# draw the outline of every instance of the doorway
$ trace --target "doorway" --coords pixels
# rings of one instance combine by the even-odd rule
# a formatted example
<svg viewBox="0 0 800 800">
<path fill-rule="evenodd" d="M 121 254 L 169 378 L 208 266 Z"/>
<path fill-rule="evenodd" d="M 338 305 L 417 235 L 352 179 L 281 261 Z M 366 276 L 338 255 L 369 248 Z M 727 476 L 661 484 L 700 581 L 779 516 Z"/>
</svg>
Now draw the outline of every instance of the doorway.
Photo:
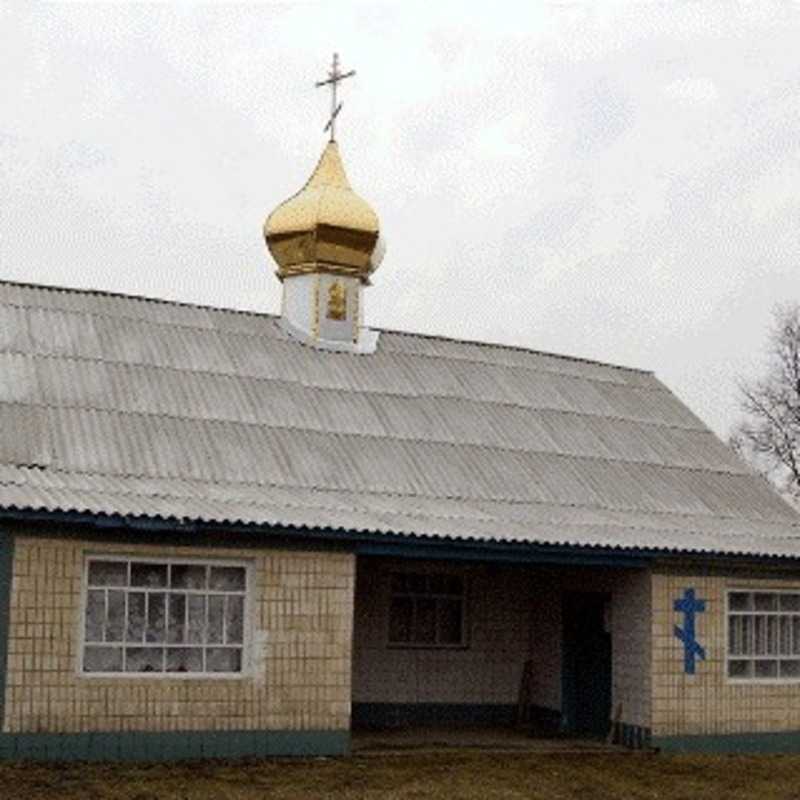
<svg viewBox="0 0 800 800">
<path fill-rule="evenodd" d="M 605 736 L 609 731 L 611 711 L 611 686 L 612 676 L 610 614 L 610 594 L 593 592 L 565 593 L 562 598 L 562 711 L 564 728 L 571 733 L 595 736 Z"/>
</svg>

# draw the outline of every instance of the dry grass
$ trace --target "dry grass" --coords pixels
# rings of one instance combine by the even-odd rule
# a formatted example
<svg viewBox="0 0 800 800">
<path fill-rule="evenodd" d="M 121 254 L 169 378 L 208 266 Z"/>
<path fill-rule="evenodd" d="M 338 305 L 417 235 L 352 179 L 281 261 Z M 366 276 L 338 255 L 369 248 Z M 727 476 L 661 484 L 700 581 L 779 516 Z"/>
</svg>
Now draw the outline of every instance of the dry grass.
<svg viewBox="0 0 800 800">
<path fill-rule="evenodd" d="M 356 757 L 349 759 L 281 760 L 239 763 L 223 762 L 199 762 L 174 765 L 66 765 L 0 764 L 0 797 L 4 800 L 267 800 L 312 800 L 334 798 L 345 800 L 449 798 L 484 800 L 525 798 L 529 800 L 609 800 L 613 798 L 675 800 L 785 800 L 800 798 L 800 756 L 650 756 L 642 754 L 545 754 L 445 751 L 437 753 Z"/>
</svg>

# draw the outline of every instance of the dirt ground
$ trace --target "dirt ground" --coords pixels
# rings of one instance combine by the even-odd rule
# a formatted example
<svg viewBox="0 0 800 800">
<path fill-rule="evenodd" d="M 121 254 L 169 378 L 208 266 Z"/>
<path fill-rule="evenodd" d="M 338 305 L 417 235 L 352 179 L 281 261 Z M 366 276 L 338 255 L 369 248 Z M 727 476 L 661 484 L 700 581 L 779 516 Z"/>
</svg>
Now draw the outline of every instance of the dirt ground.
<svg viewBox="0 0 800 800">
<path fill-rule="evenodd" d="M 66 765 L 0 764 L 0 799 L 5 800 L 298 800 L 341 798 L 345 800 L 451 798 L 483 800 L 524 798 L 532 800 L 607 800 L 613 798 L 675 800 L 797 800 L 800 796 L 800 756 L 666 756 L 629 753 L 593 754 L 486 753 L 464 751 L 355 757 L 347 759 L 281 760 L 241 762 L 189 762 L 176 765 Z"/>
</svg>

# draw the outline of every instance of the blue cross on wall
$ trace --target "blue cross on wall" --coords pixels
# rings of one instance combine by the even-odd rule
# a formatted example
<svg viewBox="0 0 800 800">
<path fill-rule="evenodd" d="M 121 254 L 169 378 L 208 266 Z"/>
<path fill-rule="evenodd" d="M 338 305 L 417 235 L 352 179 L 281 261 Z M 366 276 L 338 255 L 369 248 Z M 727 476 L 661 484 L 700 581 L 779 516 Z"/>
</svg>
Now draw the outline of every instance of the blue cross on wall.
<svg viewBox="0 0 800 800">
<path fill-rule="evenodd" d="M 674 601 L 674 610 L 684 614 L 684 628 L 675 626 L 674 630 L 675 636 L 684 643 L 684 670 L 686 674 L 695 674 L 695 659 L 705 660 L 705 650 L 697 641 L 695 637 L 695 614 L 705 612 L 705 600 L 695 598 L 695 589 L 687 588 L 683 597 Z"/>
</svg>

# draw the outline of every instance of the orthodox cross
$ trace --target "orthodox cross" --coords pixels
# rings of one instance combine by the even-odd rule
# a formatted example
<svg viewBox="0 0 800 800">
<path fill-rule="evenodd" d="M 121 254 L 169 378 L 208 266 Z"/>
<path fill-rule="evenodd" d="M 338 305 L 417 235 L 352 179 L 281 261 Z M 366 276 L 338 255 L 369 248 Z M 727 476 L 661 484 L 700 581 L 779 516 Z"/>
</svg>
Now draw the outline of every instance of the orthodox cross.
<svg viewBox="0 0 800 800">
<path fill-rule="evenodd" d="M 687 587 L 683 597 L 674 601 L 674 611 L 684 614 L 684 628 L 674 627 L 674 635 L 684 643 L 684 673 L 689 674 L 695 674 L 695 659 L 705 660 L 705 649 L 696 641 L 695 626 L 695 614 L 705 612 L 705 601 L 701 599 L 696 599 L 694 589 Z"/>
<path fill-rule="evenodd" d="M 315 86 L 319 87 L 327 85 L 331 85 L 331 115 L 324 129 L 325 132 L 330 131 L 330 141 L 335 142 L 335 121 L 343 105 L 341 102 L 337 103 L 337 90 L 339 82 L 356 74 L 354 70 L 344 73 L 339 72 L 339 63 L 338 54 L 334 52 L 331 70 L 329 72 L 329 77 L 325 80 L 316 82 Z"/>
</svg>

